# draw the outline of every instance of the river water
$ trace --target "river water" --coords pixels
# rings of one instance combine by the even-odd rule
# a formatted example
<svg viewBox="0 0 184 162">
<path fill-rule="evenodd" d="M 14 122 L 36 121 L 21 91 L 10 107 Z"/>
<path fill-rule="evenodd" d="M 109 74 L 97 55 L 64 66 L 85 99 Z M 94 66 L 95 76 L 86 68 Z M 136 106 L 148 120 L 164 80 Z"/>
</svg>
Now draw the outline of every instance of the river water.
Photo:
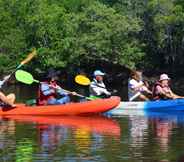
<svg viewBox="0 0 184 162">
<path fill-rule="evenodd" d="M 102 116 L 82 117 L 78 116 L 74 117 L 50 117 L 44 116 L 40 117 L 14 116 L 0 117 L 0 162 L 52 162 L 50 161 L 58 162 L 62 161 L 71 162 L 77 161 L 84 162 L 119 162 L 117 161 L 126 162 L 184 162 L 184 113 L 174 113 L 170 114 L 156 113 L 148 113 L 147 115 L 137 114 L 127 114 L 120 117 L 108 117 Z M 17 100 L 26 100 L 34 96 L 36 92 L 27 89 L 27 86 L 20 89 L 16 87 Z M 12 89 L 7 90 L 11 91 Z"/>
</svg>

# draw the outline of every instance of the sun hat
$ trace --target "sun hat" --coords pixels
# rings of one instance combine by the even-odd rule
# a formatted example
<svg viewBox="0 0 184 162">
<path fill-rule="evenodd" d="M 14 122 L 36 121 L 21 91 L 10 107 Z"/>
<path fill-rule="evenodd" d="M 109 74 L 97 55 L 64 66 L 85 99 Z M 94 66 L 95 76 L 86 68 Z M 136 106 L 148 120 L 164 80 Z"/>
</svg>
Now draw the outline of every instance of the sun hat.
<svg viewBox="0 0 184 162">
<path fill-rule="evenodd" d="M 106 74 L 104 73 L 103 72 L 99 70 L 95 70 L 93 75 L 96 76 L 104 76 Z"/>
<path fill-rule="evenodd" d="M 166 80 L 170 80 L 170 79 L 167 74 L 161 74 L 160 77 L 159 81 Z"/>
</svg>

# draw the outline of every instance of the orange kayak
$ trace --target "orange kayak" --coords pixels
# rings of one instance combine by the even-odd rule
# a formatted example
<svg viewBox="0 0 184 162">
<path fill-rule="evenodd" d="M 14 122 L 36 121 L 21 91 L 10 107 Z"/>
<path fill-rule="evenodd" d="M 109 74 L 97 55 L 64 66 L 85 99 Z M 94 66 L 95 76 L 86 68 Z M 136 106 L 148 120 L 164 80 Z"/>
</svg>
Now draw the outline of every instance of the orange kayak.
<svg viewBox="0 0 184 162">
<path fill-rule="evenodd" d="M 35 123 L 43 129 L 50 125 L 54 125 L 72 128 L 78 129 L 82 129 L 86 131 L 100 133 L 98 134 L 103 134 L 118 137 L 120 137 L 120 127 L 118 122 L 116 121 L 103 116 L 31 116 L 13 115 L 15 116 L 9 115 L 11 116 L 3 116 L 2 119 L 16 120 L 15 121 L 17 122 L 30 123 Z"/>
<path fill-rule="evenodd" d="M 17 107 L 13 108 L 1 108 L 0 111 L 0 115 L 58 115 L 92 115 L 102 113 L 112 109 L 116 107 L 120 102 L 120 98 L 116 96 L 115 96 L 105 99 L 98 99 L 90 101 L 81 102 L 77 103 L 70 103 L 63 105 L 57 105 L 37 106 L 28 106 L 24 104 L 17 104 Z"/>
</svg>

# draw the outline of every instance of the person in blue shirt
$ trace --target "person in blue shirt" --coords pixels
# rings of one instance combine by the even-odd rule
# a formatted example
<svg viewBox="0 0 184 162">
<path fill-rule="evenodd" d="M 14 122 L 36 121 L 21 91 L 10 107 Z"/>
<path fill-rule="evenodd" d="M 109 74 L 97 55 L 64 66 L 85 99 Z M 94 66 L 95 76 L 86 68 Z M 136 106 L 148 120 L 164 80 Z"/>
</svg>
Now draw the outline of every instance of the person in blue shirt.
<svg viewBox="0 0 184 162">
<path fill-rule="evenodd" d="M 42 82 L 40 85 L 38 95 L 38 99 L 37 104 L 40 105 L 50 105 L 65 104 L 70 102 L 70 94 L 75 95 L 75 92 L 68 93 L 70 92 L 66 91 L 60 87 L 57 83 L 59 72 L 54 70 L 51 70 L 48 75 L 48 77 L 47 75 L 48 81 Z"/>
</svg>

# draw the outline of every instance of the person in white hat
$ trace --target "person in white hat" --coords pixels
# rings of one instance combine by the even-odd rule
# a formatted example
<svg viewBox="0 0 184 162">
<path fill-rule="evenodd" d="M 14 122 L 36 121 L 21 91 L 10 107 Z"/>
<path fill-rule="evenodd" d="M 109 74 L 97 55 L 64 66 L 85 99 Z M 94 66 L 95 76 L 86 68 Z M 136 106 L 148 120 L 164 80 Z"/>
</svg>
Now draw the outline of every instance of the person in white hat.
<svg viewBox="0 0 184 162">
<path fill-rule="evenodd" d="M 101 98 L 108 97 L 112 94 L 106 89 L 106 87 L 103 81 L 103 76 L 104 78 L 105 73 L 103 73 L 103 72 L 99 70 L 95 70 L 93 74 L 94 76 L 94 78 L 89 87 L 90 96 L 103 97 Z"/>
<path fill-rule="evenodd" d="M 175 92 L 174 94 L 169 86 L 169 83 L 170 79 L 167 74 L 161 74 L 159 79 L 157 83 L 155 85 L 153 89 L 153 98 L 154 100 L 167 99 L 171 99 L 184 98 L 184 96 L 180 96 L 175 94 Z"/>
</svg>

